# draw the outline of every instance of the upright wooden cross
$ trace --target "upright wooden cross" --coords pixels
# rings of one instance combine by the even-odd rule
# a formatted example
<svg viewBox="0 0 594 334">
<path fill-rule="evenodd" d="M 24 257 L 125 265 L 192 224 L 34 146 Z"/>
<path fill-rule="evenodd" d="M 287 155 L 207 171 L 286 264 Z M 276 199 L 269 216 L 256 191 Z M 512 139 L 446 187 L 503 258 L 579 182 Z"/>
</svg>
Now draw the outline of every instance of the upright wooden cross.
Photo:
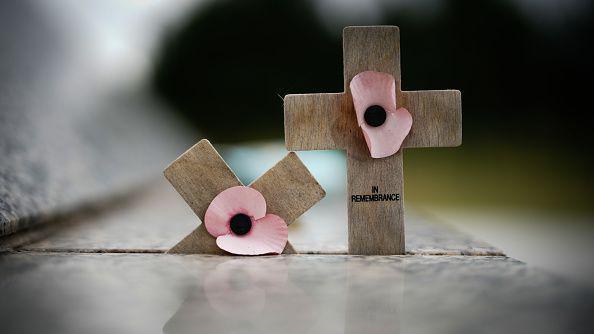
<svg viewBox="0 0 594 334">
<path fill-rule="evenodd" d="M 203 139 L 183 154 L 168 166 L 164 172 L 167 179 L 188 204 L 197 216 L 203 221 L 205 213 L 210 203 L 220 192 L 231 187 L 243 185 L 210 143 L 208 140 Z M 291 223 L 325 196 L 325 192 L 294 152 L 290 153 L 249 186 L 259 191 L 266 199 L 267 213 L 275 214 L 283 218 L 287 225 Z M 202 254 L 224 254 L 225 252 L 218 247 L 214 237 L 209 234 L 203 223 L 171 249 L 167 253 Z M 283 254 L 296 253 L 288 241 Z"/>
<path fill-rule="evenodd" d="M 392 156 L 380 159 L 371 158 L 361 130 L 358 126 L 349 85 L 354 76 L 363 71 L 375 71 L 391 74 L 396 80 L 397 106 L 406 108 L 412 114 L 413 125 L 401 148 L 434 147 L 452 147 L 461 145 L 462 134 L 461 93 L 456 90 L 422 91 L 401 91 L 400 51 L 399 28 L 392 26 L 375 26 L 371 27 L 346 27 L 343 33 L 344 93 L 305 94 L 287 95 L 284 100 L 285 130 L 286 145 L 288 150 L 311 150 L 344 149 L 347 153 L 348 212 L 349 254 L 405 254 L 402 196 L 403 190 L 402 149 Z M 377 197 L 390 200 L 368 201 L 373 193 L 390 195 Z"/>
</svg>

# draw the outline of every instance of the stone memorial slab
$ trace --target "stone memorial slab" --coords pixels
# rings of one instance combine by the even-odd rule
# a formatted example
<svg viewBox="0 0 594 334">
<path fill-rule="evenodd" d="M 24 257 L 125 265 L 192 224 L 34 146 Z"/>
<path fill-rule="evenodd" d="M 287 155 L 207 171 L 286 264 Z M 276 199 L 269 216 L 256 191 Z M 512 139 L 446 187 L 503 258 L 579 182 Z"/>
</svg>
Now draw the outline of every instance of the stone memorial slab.
<svg viewBox="0 0 594 334">
<path fill-rule="evenodd" d="M 509 333 L 589 333 L 594 324 L 591 315 L 594 310 L 594 292 L 505 257 L 459 256 L 349 256 L 287 255 L 249 258 L 199 255 L 131 254 L 56 254 L 26 252 L 0 256 L 0 319 L 3 333 L 162 333 L 229 332 L 256 333 L 270 332 L 305 333 Z"/>
<path fill-rule="evenodd" d="M 99 210 L 87 215 L 70 218 L 57 226 L 51 228 L 50 235 L 45 238 L 45 233 L 32 234 L 30 238 L 23 236 L 16 236 L 4 242 L 4 247 L 38 251 L 85 252 L 165 252 L 197 227 L 198 219 L 165 180 L 156 180 L 149 188 L 107 210 Z M 289 238 L 295 249 L 301 253 L 346 254 L 347 248 L 346 212 L 343 197 L 344 193 L 334 191 L 328 193 L 325 199 L 299 219 L 299 224 L 291 224 Z M 502 251 L 481 241 L 477 240 L 413 209 L 410 212 L 410 225 L 406 230 L 408 241 L 407 254 L 438 255 L 503 255 Z"/>
</svg>

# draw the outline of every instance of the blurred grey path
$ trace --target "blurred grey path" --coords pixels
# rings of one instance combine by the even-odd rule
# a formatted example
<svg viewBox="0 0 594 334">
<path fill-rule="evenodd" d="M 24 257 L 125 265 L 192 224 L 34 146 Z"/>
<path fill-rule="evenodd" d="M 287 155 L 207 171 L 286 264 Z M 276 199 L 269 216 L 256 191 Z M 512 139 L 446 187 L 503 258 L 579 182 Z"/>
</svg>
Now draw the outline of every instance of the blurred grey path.
<svg viewBox="0 0 594 334">
<path fill-rule="evenodd" d="M 153 7 L 148 5 L 113 16 L 89 15 L 105 8 L 99 3 L 87 6 L 66 0 L 52 2 L 26 1 L 3 1 L 0 5 L 0 151 L 0 237 L 78 210 L 83 206 L 110 199 L 117 194 L 125 194 L 147 182 L 194 139 L 188 130 L 149 95 L 142 85 L 143 75 L 147 71 L 149 51 L 158 34 L 150 29 L 130 37 L 130 31 L 152 22 L 154 31 L 163 19 L 145 23 Z M 111 20 L 111 23 L 99 25 L 94 20 Z"/>
</svg>

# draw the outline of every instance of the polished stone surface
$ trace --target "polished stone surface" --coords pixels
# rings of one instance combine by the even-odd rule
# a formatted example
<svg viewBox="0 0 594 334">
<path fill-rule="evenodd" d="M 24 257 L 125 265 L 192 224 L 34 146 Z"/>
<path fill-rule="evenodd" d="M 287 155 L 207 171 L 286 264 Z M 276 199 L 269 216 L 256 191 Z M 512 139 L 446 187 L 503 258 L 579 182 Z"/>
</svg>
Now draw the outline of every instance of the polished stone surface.
<svg viewBox="0 0 594 334">
<path fill-rule="evenodd" d="M 260 333 L 268 332 L 307 333 L 584 333 L 593 327 L 594 292 L 571 284 L 542 272 L 527 268 L 525 264 L 505 257 L 453 256 L 403 256 L 381 257 L 304 255 L 261 257 L 181 256 L 158 254 L 55 254 L 26 252 L 0 256 L 0 321 L 3 333 Z"/>
<path fill-rule="evenodd" d="M 74 217 L 65 222 L 48 236 L 22 245 L 19 249 L 42 251 L 75 251 L 79 252 L 106 251 L 131 252 L 154 251 L 165 251 L 174 245 L 198 225 L 199 221 L 182 199 L 165 180 L 159 180 L 154 184 L 130 199 L 120 202 L 117 206 L 80 217 Z M 345 195 L 342 190 L 329 190 L 326 198 L 305 214 L 290 227 L 289 238 L 297 251 L 304 253 L 342 254 L 347 252 L 347 221 Z M 500 250 L 454 229 L 429 216 L 424 215 L 412 209 L 406 211 L 406 225 L 407 253 L 412 254 L 439 255 L 504 255 Z"/>
</svg>

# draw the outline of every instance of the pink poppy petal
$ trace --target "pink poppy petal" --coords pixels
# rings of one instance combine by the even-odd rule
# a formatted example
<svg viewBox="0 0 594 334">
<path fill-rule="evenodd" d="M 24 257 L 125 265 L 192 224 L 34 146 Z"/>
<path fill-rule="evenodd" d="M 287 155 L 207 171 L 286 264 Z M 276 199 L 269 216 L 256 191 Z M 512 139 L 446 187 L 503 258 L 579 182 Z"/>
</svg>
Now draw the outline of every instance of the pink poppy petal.
<svg viewBox="0 0 594 334">
<path fill-rule="evenodd" d="M 231 233 L 217 237 L 216 244 L 222 249 L 230 253 L 240 255 L 245 255 L 280 254 L 284 249 L 288 239 L 288 227 L 284 220 L 278 216 L 272 214 L 268 214 L 253 223 L 252 228 L 247 234 L 240 236 Z"/>
<path fill-rule="evenodd" d="M 206 211 L 204 219 L 205 227 L 210 234 L 215 237 L 230 234 L 229 221 L 235 214 L 242 213 L 248 215 L 254 220 L 261 219 L 266 213 L 266 202 L 262 194 L 256 190 L 252 188 L 244 186 L 236 186 L 227 189 L 218 194 L 212 201 Z"/>
<path fill-rule="evenodd" d="M 396 93 L 395 80 L 392 75 L 385 73 L 370 71 L 366 71 L 358 74 L 351 80 L 350 87 L 359 126 L 365 124 L 364 115 L 367 108 L 374 105 L 382 106 L 387 111 L 396 110 Z"/>
<path fill-rule="evenodd" d="M 399 108 L 394 112 L 387 112 L 387 117 L 385 123 L 379 127 L 372 127 L 366 124 L 361 125 L 364 136 L 372 158 L 382 158 L 390 156 L 396 153 L 400 148 L 404 140 L 410 131 L 412 124 L 412 117 L 406 108 Z"/>
<path fill-rule="evenodd" d="M 370 71 L 366 71 L 358 74 L 351 80 L 350 87 L 358 123 L 362 130 L 372 158 L 382 158 L 390 156 L 394 154 L 398 151 L 409 132 L 412 126 L 412 117 L 406 108 L 400 108 L 396 109 L 396 89 L 395 80 L 392 75 L 385 73 Z M 386 111 L 386 120 L 382 125 L 375 127 L 368 125 L 365 121 L 364 116 L 367 108 L 375 105 L 381 106 Z"/>
</svg>

